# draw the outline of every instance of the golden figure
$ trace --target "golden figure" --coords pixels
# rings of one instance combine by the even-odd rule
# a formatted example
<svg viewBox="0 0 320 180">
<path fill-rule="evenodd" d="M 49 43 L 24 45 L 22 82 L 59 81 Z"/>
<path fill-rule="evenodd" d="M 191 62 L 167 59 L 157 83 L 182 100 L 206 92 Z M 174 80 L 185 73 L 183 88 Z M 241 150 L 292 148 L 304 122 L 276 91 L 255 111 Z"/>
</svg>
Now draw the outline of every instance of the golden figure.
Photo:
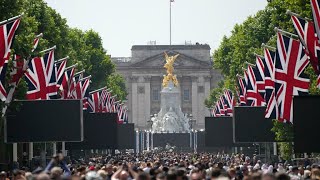
<svg viewBox="0 0 320 180">
<path fill-rule="evenodd" d="M 174 68 L 173 66 L 174 62 L 177 58 L 180 55 L 178 54 L 174 56 L 168 56 L 166 52 L 164 52 L 166 60 L 166 62 L 164 66 L 164 68 L 166 68 L 167 75 L 164 76 L 163 83 L 162 82 L 163 87 L 167 87 L 169 82 L 170 82 L 170 80 L 173 82 L 175 87 L 179 86 L 178 85 L 178 81 L 175 74 L 174 76 L 173 74 Z"/>
</svg>

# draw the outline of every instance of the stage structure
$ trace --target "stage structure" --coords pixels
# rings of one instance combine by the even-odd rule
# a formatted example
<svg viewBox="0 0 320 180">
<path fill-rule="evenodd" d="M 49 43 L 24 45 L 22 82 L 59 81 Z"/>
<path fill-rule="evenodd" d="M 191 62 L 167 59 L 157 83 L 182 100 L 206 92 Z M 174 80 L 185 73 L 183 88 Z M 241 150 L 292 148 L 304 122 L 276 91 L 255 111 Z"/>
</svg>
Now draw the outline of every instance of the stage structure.
<svg viewBox="0 0 320 180">
<path fill-rule="evenodd" d="M 164 68 L 166 68 L 167 75 L 164 75 L 162 86 L 163 86 L 161 93 L 161 107 L 160 112 L 151 118 L 152 124 L 152 133 L 169 132 L 190 132 L 189 120 L 186 114 L 182 113 L 181 106 L 179 99 L 180 95 L 180 88 L 178 88 L 179 84 L 176 75 L 173 74 L 174 68 L 173 66 L 174 62 L 179 55 L 178 53 L 174 56 L 169 56 L 164 52 L 166 61 Z"/>
</svg>

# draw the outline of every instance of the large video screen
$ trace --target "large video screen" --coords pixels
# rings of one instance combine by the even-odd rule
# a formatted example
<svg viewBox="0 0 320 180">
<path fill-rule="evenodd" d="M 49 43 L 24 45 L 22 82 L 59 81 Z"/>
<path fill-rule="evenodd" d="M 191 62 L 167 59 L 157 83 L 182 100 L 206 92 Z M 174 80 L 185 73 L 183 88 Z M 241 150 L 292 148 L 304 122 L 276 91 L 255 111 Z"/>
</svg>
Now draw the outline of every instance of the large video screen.
<svg viewBox="0 0 320 180">
<path fill-rule="evenodd" d="M 116 149 L 117 147 L 117 114 L 115 113 L 86 113 L 88 112 L 84 113 L 84 138 L 83 142 L 77 143 L 66 143 L 66 146 L 68 150 L 77 149 L 85 150 L 86 149 Z"/>
<path fill-rule="evenodd" d="M 271 130 L 273 126 L 273 124 L 272 119 L 266 119 L 265 117 L 265 113 L 266 107 L 255 107 L 241 106 L 239 107 L 234 107 L 233 121 L 234 135 L 234 142 L 238 143 L 239 142 L 274 142 L 275 140 L 275 135 Z"/>
<path fill-rule="evenodd" d="M 206 117 L 205 120 L 205 143 L 206 147 L 230 147 L 234 146 L 233 139 L 232 117 Z"/>
<path fill-rule="evenodd" d="M 118 149 L 135 149 L 135 137 L 134 124 L 129 123 L 127 124 L 118 124 L 118 128 L 117 135 L 118 133 L 117 139 Z"/>
<path fill-rule="evenodd" d="M 83 140 L 83 118 L 82 101 L 78 100 L 35 100 L 33 101 L 17 101 L 19 107 L 16 111 L 8 112 L 5 122 L 5 142 L 9 143 L 28 142 L 51 142 L 49 141 L 58 142 L 64 141 L 67 142 L 75 142 Z"/>
<path fill-rule="evenodd" d="M 319 116 L 320 118 L 320 96 L 295 96 L 293 99 L 293 118 L 294 140 L 294 153 L 316 153 L 320 152 L 320 145 L 317 141 L 320 139 L 320 135 L 319 131 L 320 123 Z"/>
</svg>

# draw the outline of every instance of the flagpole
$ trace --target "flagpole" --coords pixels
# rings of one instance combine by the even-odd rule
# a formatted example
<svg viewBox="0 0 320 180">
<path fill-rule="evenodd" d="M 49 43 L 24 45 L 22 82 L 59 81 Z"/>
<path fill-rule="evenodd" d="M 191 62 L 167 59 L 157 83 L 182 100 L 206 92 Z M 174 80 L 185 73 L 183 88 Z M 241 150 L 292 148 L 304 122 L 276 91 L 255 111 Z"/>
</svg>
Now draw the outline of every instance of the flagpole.
<svg viewBox="0 0 320 180">
<path fill-rule="evenodd" d="M 66 67 L 64 71 L 66 71 L 70 69 L 78 66 L 78 63 L 75 64 L 71 66 L 67 67 Z"/>
<path fill-rule="evenodd" d="M 0 25 L 6 24 L 16 20 L 17 19 L 23 16 L 24 15 L 24 11 L 23 13 L 19 15 L 6 20 L 0 22 Z"/>
<path fill-rule="evenodd" d="M 56 45 L 52 47 L 44 50 L 40 51 L 40 53 L 46 53 L 52 50 L 56 49 Z"/>
<path fill-rule="evenodd" d="M 279 27 L 275 27 L 274 29 L 275 31 L 280 33 L 284 35 L 290 36 L 295 38 L 299 38 L 298 35 L 288 32 L 278 28 Z"/>
<path fill-rule="evenodd" d="M 255 66 L 255 65 L 246 61 L 245 64 L 249 65 L 250 66 Z"/>
<path fill-rule="evenodd" d="M 69 58 L 69 56 L 67 56 L 65 57 L 55 61 L 54 63 L 58 63 L 62 61 L 70 59 Z"/>
<path fill-rule="evenodd" d="M 170 46 L 172 43 L 172 37 L 171 33 L 172 35 L 171 28 L 171 6 L 172 0 L 169 0 L 170 4 L 170 14 L 169 12 L 170 16 L 169 14 L 170 18 Z"/>
<path fill-rule="evenodd" d="M 254 53 L 254 55 L 260 57 L 261 58 L 265 58 L 263 56 L 256 53 Z"/>
<path fill-rule="evenodd" d="M 307 21 L 312 21 L 312 20 L 306 17 L 302 17 L 302 16 L 289 10 L 288 11 L 287 9 L 286 14 L 293 16 L 295 16 Z"/>
<path fill-rule="evenodd" d="M 73 75 L 76 76 L 85 72 L 85 70 L 82 70 L 78 72 Z"/>
<path fill-rule="evenodd" d="M 91 75 L 88 76 L 80 79 L 79 81 L 83 81 L 87 79 L 91 78 Z"/>
<path fill-rule="evenodd" d="M 99 89 L 89 92 L 89 94 L 93 94 L 93 93 L 101 91 L 108 88 L 107 87 L 107 86 L 104 87 Z"/>
<path fill-rule="evenodd" d="M 274 50 L 275 52 L 276 48 L 275 47 L 269 46 L 264 43 L 263 42 L 261 46 L 264 48 L 271 49 L 269 50 Z"/>
</svg>

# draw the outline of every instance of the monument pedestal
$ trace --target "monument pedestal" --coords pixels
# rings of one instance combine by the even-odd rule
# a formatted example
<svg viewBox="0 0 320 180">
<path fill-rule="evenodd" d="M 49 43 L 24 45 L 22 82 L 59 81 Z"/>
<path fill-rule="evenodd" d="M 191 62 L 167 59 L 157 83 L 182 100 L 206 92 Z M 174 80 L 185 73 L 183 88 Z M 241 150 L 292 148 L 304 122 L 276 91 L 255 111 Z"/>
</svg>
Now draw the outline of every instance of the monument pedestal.
<svg viewBox="0 0 320 180">
<path fill-rule="evenodd" d="M 180 96 L 180 90 L 176 87 L 174 85 L 172 81 L 169 81 L 168 86 L 164 87 L 161 92 L 161 107 L 160 111 L 155 117 L 151 118 L 152 122 L 153 122 L 152 127 L 152 133 L 169 132 L 171 133 L 176 132 L 190 132 L 189 120 L 188 118 L 181 110 L 179 98 Z"/>
</svg>

